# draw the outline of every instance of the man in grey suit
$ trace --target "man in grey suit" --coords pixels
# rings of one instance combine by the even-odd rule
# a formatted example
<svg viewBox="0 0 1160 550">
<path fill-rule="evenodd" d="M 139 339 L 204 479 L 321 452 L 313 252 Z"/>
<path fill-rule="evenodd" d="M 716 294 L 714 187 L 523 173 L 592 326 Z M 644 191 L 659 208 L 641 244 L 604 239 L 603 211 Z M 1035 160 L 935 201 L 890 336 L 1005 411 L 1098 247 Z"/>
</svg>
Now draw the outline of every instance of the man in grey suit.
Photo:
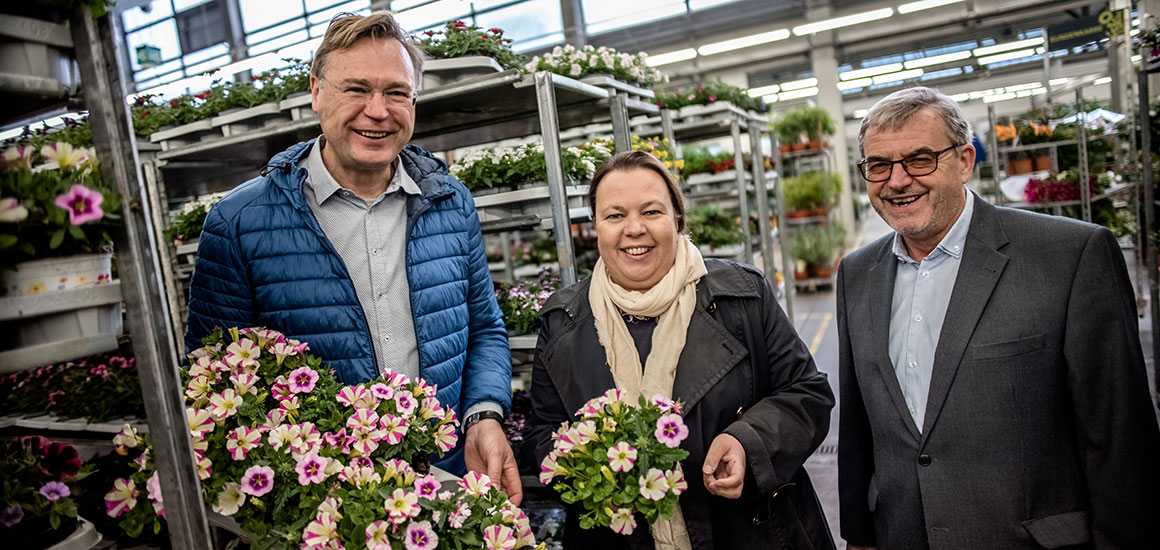
<svg viewBox="0 0 1160 550">
<path fill-rule="evenodd" d="M 975 157 L 970 128 L 956 103 L 933 89 L 918 87 L 895 92 L 875 105 L 863 120 L 858 142 L 864 159 L 859 164 L 872 205 L 896 232 L 848 256 L 841 264 L 837 281 L 840 348 L 840 410 L 839 478 L 842 534 L 852 548 L 918 549 L 1157 548 L 1160 440 L 1139 341 L 1136 311 L 1124 259 L 1113 235 L 1105 229 L 1071 220 L 992 206 L 965 188 Z"/>
</svg>

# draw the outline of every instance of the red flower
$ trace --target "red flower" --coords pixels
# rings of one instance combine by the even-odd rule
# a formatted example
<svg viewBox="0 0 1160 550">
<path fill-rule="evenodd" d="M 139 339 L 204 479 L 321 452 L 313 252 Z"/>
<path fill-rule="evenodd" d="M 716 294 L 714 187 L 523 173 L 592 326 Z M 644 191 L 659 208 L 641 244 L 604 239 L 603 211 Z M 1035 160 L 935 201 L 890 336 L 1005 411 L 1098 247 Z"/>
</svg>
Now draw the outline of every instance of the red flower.
<svg viewBox="0 0 1160 550">
<path fill-rule="evenodd" d="M 40 469 L 46 474 L 56 479 L 71 477 L 77 474 L 82 464 L 74 447 L 57 442 L 51 442 L 44 449 L 44 454 L 39 463 Z"/>
<path fill-rule="evenodd" d="M 172 106 L 176 107 L 178 102 L 176 98 L 174 99 L 169 101 L 169 105 Z"/>
<path fill-rule="evenodd" d="M 40 455 L 49 443 L 49 441 L 43 436 L 36 435 L 34 436 L 27 436 L 20 439 L 21 446 L 28 452 L 34 455 Z"/>
<path fill-rule="evenodd" d="M 210 94 L 210 91 L 207 90 L 207 91 L 197 94 L 194 95 L 195 98 L 202 100 L 206 99 Z M 173 101 L 170 101 L 171 105 L 173 105 Z"/>
<path fill-rule="evenodd" d="M 427 36 L 432 36 L 436 33 L 433 31 L 428 30 L 423 33 L 424 34 Z"/>
<path fill-rule="evenodd" d="M 465 25 L 466 24 L 462 21 L 457 20 L 455 21 L 454 22 L 454 26 L 460 28 L 464 27 Z"/>
<path fill-rule="evenodd" d="M 503 33 L 502 29 L 497 28 L 493 28 L 488 31 L 490 32 L 498 35 Z"/>
</svg>

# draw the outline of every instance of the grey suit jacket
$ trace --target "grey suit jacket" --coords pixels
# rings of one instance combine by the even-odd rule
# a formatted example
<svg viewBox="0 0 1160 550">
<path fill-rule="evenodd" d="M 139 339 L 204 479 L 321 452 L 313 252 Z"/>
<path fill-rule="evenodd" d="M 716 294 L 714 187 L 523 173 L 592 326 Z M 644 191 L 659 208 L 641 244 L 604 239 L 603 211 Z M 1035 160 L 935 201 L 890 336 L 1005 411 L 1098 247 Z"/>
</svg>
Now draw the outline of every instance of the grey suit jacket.
<svg viewBox="0 0 1160 550">
<path fill-rule="evenodd" d="M 1076 221 L 993 206 L 977 197 L 961 265 L 936 350 L 924 426 L 918 431 L 909 415 L 887 351 L 893 288 L 898 262 L 890 250 L 894 233 L 848 256 L 841 264 L 837 283 L 840 348 L 839 471 L 842 535 L 849 543 L 889 549 L 1012 549 L 1057 548 L 1072 545 L 1093 548 L 1155 548 L 1160 459 L 1160 439 L 1141 352 L 1135 306 L 1123 256 L 1113 236 L 1106 229 Z"/>
</svg>

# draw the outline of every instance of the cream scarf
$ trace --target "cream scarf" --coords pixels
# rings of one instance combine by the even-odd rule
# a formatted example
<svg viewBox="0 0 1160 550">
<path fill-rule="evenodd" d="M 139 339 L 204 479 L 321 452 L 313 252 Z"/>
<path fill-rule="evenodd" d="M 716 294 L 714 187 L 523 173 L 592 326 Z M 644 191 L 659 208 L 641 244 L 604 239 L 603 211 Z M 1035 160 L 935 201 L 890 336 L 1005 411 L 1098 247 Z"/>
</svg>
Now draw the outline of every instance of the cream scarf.
<svg viewBox="0 0 1160 550">
<path fill-rule="evenodd" d="M 597 261 L 592 275 L 588 297 L 593 314 L 599 342 L 604 349 L 617 388 L 628 393 L 627 397 L 634 403 L 640 395 L 650 398 L 657 394 L 671 399 L 678 360 L 685 345 L 688 326 L 696 304 L 696 284 L 707 272 L 703 259 L 697 247 L 686 237 L 679 237 L 674 265 L 656 285 L 644 292 L 626 290 L 612 281 L 601 258 Z M 650 526 L 657 550 L 691 550 L 691 544 L 681 510 L 678 505 L 670 519 L 659 519 Z M 634 341 L 620 313 L 644 317 L 659 317 L 653 335 L 654 344 L 643 369 Z"/>
</svg>

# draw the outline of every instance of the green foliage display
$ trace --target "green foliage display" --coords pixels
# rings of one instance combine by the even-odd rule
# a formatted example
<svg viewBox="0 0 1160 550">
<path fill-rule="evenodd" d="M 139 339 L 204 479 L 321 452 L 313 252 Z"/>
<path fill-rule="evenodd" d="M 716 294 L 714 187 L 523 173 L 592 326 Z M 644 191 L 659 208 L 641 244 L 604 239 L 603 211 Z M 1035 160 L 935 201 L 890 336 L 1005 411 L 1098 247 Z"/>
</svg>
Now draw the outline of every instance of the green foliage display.
<svg viewBox="0 0 1160 550">
<path fill-rule="evenodd" d="M 546 180 L 547 172 L 542 142 L 533 142 L 521 145 L 469 150 L 462 158 L 450 167 L 450 173 L 458 179 L 470 190 L 486 188 L 515 186 L 520 184 Z M 563 161 L 565 176 L 568 180 L 577 181 L 590 179 L 599 165 L 612 156 L 612 146 L 605 141 L 597 140 L 579 146 L 566 148 L 563 152 Z"/>
<path fill-rule="evenodd" d="M 170 220 L 170 225 L 165 231 L 165 236 L 169 239 L 180 241 L 187 241 L 199 237 L 209 210 L 223 197 L 225 193 L 215 193 L 200 197 L 196 200 L 185 203 L 181 212 Z"/>
<path fill-rule="evenodd" d="M 0 379 L 0 409 L 11 412 L 34 413 L 50 412 L 63 418 L 84 418 L 92 422 L 102 422 L 110 419 L 131 416 L 144 417 L 144 407 L 134 358 L 130 354 L 118 353 L 93 356 L 11 374 Z"/>
<path fill-rule="evenodd" d="M 761 98 L 750 97 L 745 90 L 728 84 L 719 79 L 715 79 L 691 88 L 678 88 L 674 91 L 661 90 L 657 92 L 656 102 L 659 108 L 676 109 L 690 105 L 707 105 L 723 101 L 729 102 L 742 109 L 763 113 L 768 111 L 768 107 Z"/>
<path fill-rule="evenodd" d="M 694 244 L 716 248 L 744 242 L 745 236 L 738 221 L 716 205 L 708 204 L 687 210 L 687 225 L 689 234 Z"/>
<path fill-rule="evenodd" d="M 791 210 L 808 210 L 816 208 L 829 208 L 835 203 L 840 194 L 842 182 L 840 176 L 832 172 L 820 171 L 808 171 L 799 176 L 785 178 L 784 187 L 784 195 L 787 208 Z"/>
<path fill-rule="evenodd" d="M 825 136 L 832 136 L 836 131 L 836 122 L 829 112 L 819 106 L 803 106 L 783 113 L 773 124 L 779 136 L 779 140 L 784 144 L 799 143 L 803 134 L 811 141 L 819 141 Z"/>
<path fill-rule="evenodd" d="M 503 29 L 493 28 L 486 30 L 474 25 L 469 25 L 459 20 L 447 22 L 441 31 L 425 31 L 420 43 L 426 54 L 436 58 L 452 58 L 468 56 L 485 56 L 493 58 L 505 69 L 521 68 L 527 59 L 510 48 L 511 40 L 503 36 Z"/>
<path fill-rule="evenodd" d="M 791 256 L 797 260 L 803 261 L 808 265 L 818 267 L 831 267 L 837 253 L 844 244 L 846 235 L 844 227 L 838 223 L 803 227 L 794 229 L 790 240 Z"/>
</svg>

